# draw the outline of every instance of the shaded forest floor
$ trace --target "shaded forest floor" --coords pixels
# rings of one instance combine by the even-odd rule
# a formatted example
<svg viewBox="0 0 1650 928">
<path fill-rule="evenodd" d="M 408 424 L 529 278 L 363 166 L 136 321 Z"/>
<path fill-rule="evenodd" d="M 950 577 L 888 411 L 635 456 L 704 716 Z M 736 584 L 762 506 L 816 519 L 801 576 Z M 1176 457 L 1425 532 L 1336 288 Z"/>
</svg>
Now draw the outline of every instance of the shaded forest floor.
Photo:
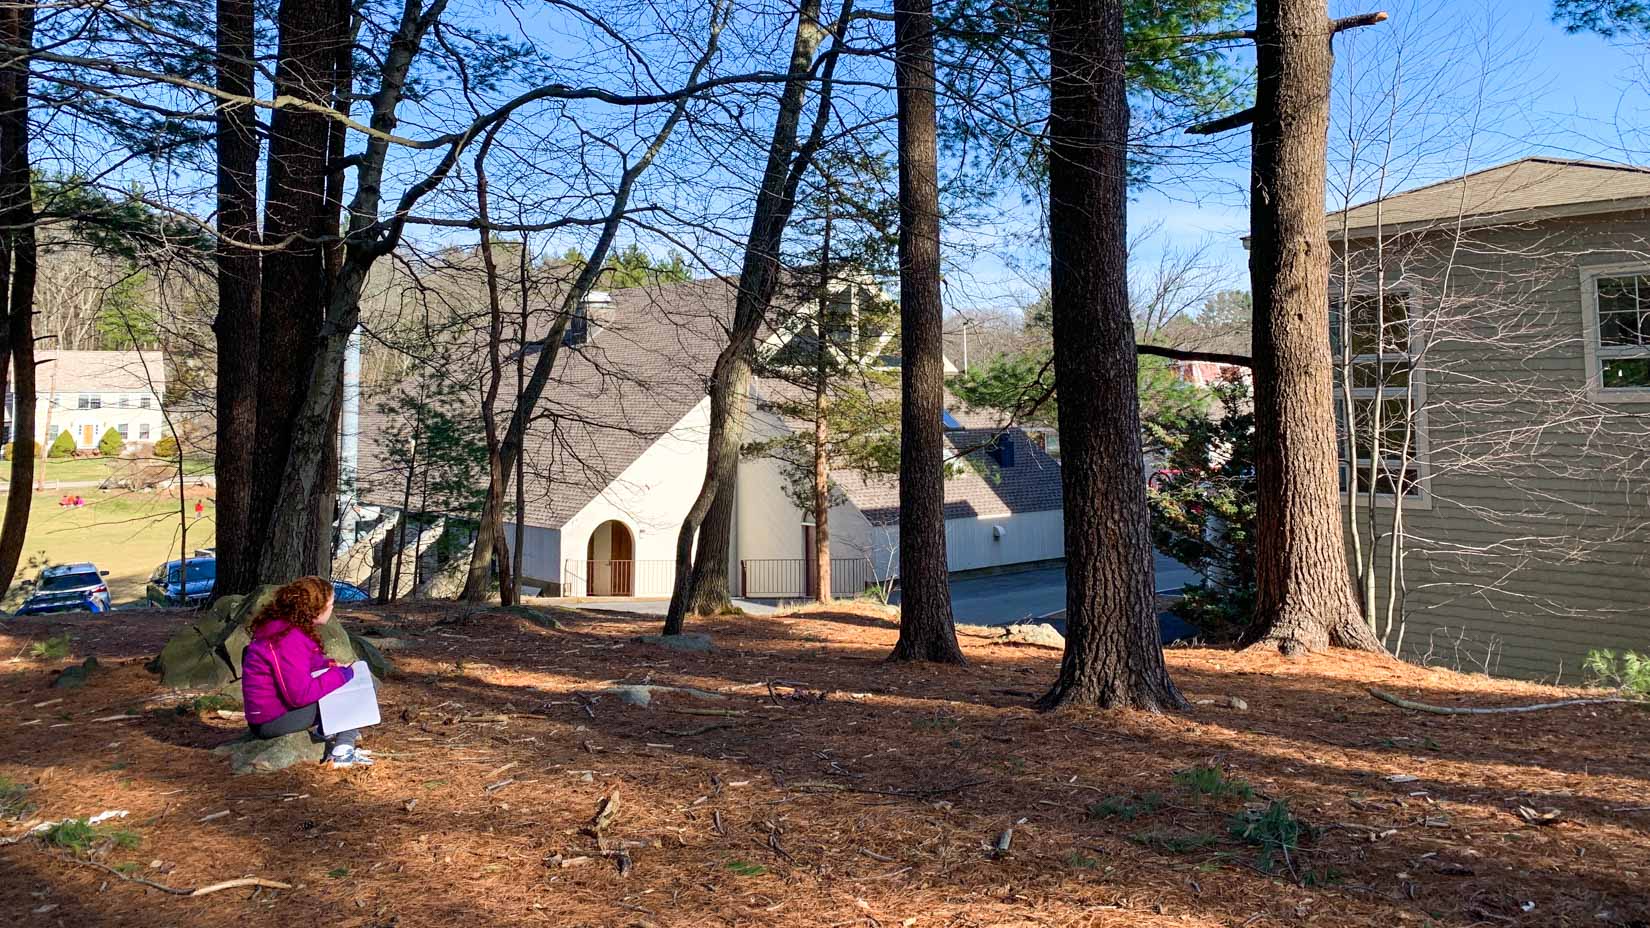
<svg viewBox="0 0 1650 928">
<path fill-rule="evenodd" d="M 199 898 L 175 897 L 65 858 L 33 838 L 0 848 L 0 909 L 20 925 L 241 926 L 891 926 L 1650 925 L 1650 716 L 1643 707 L 1613 705 L 1481 718 L 1414 715 L 1369 697 L 1369 684 L 1435 703 L 1501 704 L 1549 698 L 1560 691 L 1340 653 L 1299 660 L 1207 649 L 1170 650 L 1170 670 L 1190 698 L 1241 697 L 1247 710 L 1209 703 L 1169 717 L 1122 712 L 1040 715 L 1026 707 L 1055 674 L 1058 651 L 964 638 L 969 668 L 887 665 L 895 630 L 887 618 L 847 611 L 696 622 L 718 642 L 713 654 L 676 653 L 634 641 L 653 622 L 619 615 L 558 611 L 564 627 L 548 630 L 516 615 L 433 605 L 345 613 L 406 640 L 395 677 L 381 686 L 385 723 L 367 733 L 380 765 L 346 772 L 308 766 L 235 779 L 208 749 L 243 729 L 211 706 L 184 706 L 141 667 L 181 618 L 165 612 L 13 620 L 0 630 L 0 771 L 24 823 L 124 810 L 125 848 L 106 841 L 93 856 L 124 875 L 187 888 L 251 874 L 292 884 L 292 890 L 234 889 Z M 95 653 L 105 668 L 80 690 L 49 688 L 68 660 L 30 656 L 30 644 L 70 628 L 75 660 Z M 676 685 L 720 692 L 721 700 L 660 693 L 644 708 L 602 692 L 616 683 Z M 599 841 L 588 827 L 608 796 L 618 797 Z M 26 828 L 0 821 L 0 841 Z"/>
</svg>

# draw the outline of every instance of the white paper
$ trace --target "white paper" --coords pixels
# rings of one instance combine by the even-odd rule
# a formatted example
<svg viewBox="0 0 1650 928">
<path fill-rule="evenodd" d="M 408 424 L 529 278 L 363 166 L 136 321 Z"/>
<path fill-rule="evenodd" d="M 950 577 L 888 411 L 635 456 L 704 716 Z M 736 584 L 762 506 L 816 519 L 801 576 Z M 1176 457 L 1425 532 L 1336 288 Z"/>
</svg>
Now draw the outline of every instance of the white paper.
<svg viewBox="0 0 1650 928">
<path fill-rule="evenodd" d="M 357 661 L 352 665 L 353 675 L 350 681 L 343 686 L 322 697 L 319 702 L 319 709 L 322 731 L 328 737 L 343 731 L 379 724 L 381 719 L 372 675 L 365 661 Z"/>
</svg>

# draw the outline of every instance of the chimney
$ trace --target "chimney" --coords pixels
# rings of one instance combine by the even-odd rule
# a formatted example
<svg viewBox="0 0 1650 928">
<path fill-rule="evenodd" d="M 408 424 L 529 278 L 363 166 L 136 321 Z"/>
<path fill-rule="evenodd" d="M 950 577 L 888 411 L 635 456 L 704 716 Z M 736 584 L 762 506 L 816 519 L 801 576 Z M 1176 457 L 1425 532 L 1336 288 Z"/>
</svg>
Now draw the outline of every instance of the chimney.
<svg viewBox="0 0 1650 928">
<path fill-rule="evenodd" d="M 590 290 L 578 303 L 566 329 L 563 341 L 564 345 L 571 347 L 583 345 L 593 341 L 598 331 L 611 323 L 613 316 L 612 297 L 607 291 Z"/>
</svg>

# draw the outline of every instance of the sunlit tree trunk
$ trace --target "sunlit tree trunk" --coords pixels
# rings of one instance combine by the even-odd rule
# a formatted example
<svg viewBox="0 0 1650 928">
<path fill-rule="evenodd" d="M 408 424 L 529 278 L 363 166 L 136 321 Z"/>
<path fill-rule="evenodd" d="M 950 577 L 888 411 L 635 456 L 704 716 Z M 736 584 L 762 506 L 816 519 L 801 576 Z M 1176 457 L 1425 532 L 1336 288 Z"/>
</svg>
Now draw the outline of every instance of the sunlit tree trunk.
<svg viewBox="0 0 1650 928">
<path fill-rule="evenodd" d="M 1257 81 L 1252 140 L 1250 264 L 1254 305 L 1254 352 L 1257 511 L 1257 641 L 1287 654 L 1315 651 L 1333 645 L 1375 651 L 1382 647 L 1362 615 L 1355 597 L 1343 533 L 1333 401 L 1334 371 L 1327 325 L 1329 253 L 1325 220 L 1325 188 L 1334 23 L 1329 20 L 1325 0 L 1264 0 L 1257 8 Z"/>
<path fill-rule="evenodd" d="M 1154 566 L 1142 463 L 1135 345 L 1128 290 L 1126 217 L 1129 104 L 1125 84 L 1122 0 L 1054 0 L 1049 9 L 1051 65 L 1049 209 L 1053 343 L 1061 449 L 1067 588 L 1067 641 L 1057 682 L 1038 704 L 1044 710 L 1071 705 L 1160 710 L 1184 705 L 1164 665 L 1155 607 Z"/>
<path fill-rule="evenodd" d="M 0 73 L 0 266 L 9 272 L 0 285 L 4 293 L 6 351 L 0 353 L 0 395 L 4 395 L 5 354 L 9 354 L 14 371 L 14 441 L 5 516 L 0 525 L 0 591 L 9 591 L 24 545 L 32 497 L 35 460 L 32 452 L 36 401 L 36 379 L 33 322 L 37 263 L 29 147 L 29 58 L 19 57 Z M 0 40 L 15 48 L 33 48 L 35 8 L 27 3 L 0 10 Z"/>
<path fill-rule="evenodd" d="M 935 20 L 931 0 L 896 0 L 894 7 L 895 59 L 899 163 L 899 243 L 902 382 L 899 537 L 901 604 L 900 632 L 891 659 L 965 663 L 956 638 L 951 607 L 944 513 L 943 362 L 943 312 L 940 270 L 940 237 L 934 47 Z"/>
</svg>

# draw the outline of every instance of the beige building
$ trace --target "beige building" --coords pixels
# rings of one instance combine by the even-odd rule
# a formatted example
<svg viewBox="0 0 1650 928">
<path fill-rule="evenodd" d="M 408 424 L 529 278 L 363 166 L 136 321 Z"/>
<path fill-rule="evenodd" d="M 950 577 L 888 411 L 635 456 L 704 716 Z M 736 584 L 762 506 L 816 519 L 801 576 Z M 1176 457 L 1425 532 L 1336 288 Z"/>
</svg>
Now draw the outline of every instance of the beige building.
<svg viewBox="0 0 1650 928">
<path fill-rule="evenodd" d="M 165 389 L 165 366 L 161 351 L 41 351 L 37 353 L 37 403 L 35 417 L 35 438 L 47 447 L 65 430 L 73 437 L 77 449 L 95 449 L 106 431 L 114 428 L 126 442 L 154 442 L 164 434 L 165 424 L 160 408 Z M 9 391 L 6 396 L 6 442 L 13 441 L 15 396 Z"/>
<path fill-rule="evenodd" d="M 1650 168 L 1530 158 L 1365 204 L 1327 217 L 1334 253 L 1330 315 L 1341 379 L 1335 396 L 1342 424 L 1342 484 L 1347 496 L 1349 548 L 1377 626 L 1389 645 L 1411 659 L 1511 675 L 1579 681 L 1590 649 L 1650 651 Z"/>
</svg>

